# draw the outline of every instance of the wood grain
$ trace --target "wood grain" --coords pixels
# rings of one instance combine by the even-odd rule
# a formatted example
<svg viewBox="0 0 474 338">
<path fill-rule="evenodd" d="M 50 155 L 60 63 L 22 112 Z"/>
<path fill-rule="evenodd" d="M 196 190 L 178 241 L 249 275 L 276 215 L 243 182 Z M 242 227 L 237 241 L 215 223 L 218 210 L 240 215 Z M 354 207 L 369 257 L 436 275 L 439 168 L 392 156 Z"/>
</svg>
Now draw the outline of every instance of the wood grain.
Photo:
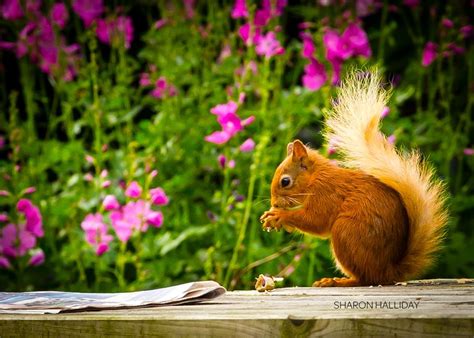
<svg viewBox="0 0 474 338">
<path fill-rule="evenodd" d="M 149 336 L 166 337 L 173 336 L 256 337 L 288 337 L 395 336 L 432 337 L 474 336 L 474 282 L 465 279 L 462 283 L 444 280 L 438 283 L 424 282 L 398 286 L 338 288 L 284 288 L 265 293 L 253 291 L 233 291 L 213 301 L 195 305 L 176 306 L 69 313 L 53 315 L 0 315 L 0 337 L 20 336 L 37 337 L 122 336 L 126 337 Z M 372 308 L 336 307 L 336 302 L 348 304 L 393 304 L 385 307 Z M 417 308 L 397 308 L 396 304 L 407 304 L 418 302 Z"/>
</svg>

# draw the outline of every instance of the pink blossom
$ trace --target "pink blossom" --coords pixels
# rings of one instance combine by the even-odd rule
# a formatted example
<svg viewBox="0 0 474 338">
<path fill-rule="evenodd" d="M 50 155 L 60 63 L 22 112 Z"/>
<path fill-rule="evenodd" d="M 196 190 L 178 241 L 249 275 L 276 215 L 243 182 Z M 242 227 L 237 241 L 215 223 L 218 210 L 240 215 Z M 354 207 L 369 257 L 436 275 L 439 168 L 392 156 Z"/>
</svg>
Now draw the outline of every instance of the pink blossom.
<svg viewBox="0 0 474 338">
<path fill-rule="evenodd" d="M 3 247 L 3 254 L 13 257 L 20 257 L 26 254 L 27 251 L 33 248 L 36 244 L 36 237 L 25 229 L 24 225 L 16 225 L 10 223 L 2 229 L 2 237 L 0 237 L 0 246 Z"/>
<path fill-rule="evenodd" d="M 342 35 L 342 39 L 352 50 L 352 55 L 358 55 L 366 57 L 370 57 L 372 53 L 367 35 L 363 29 L 355 24 L 350 24 L 346 29 Z"/>
<path fill-rule="evenodd" d="M 24 14 L 21 7 L 20 0 L 4 0 L 3 4 L 1 5 L 0 10 L 2 13 L 3 18 L 7 20 L 16 20 L 22 18 Z"/>
<path fill-rule="evenodd" d="M 249 138 L 243 142 L 239 148 L 241 152 L 252 152 L 255 147 L 255 143 L 252 138 Z"/>
<path fill-rule="evenodd" d="M 63 3 L 55 3 L 52 7 L 50 12 L 50 16 L 53 23 L 55 23 L 58 27 L 63 28 L 64 28 L 67 23 L 69 18 L 69 14 L 66 7 Z"/>
<path fill-rule="evenodd" d="M 216 131 L 211 134 L 205 137 L 205 140 L 208 142 L 218 144 L 223 144 L 229 141 L 231 137 L 231 135 L 224 131 Z"/>
<path fill-rule="evenodd" d="M 108 171 L 105 169 L 103 169 L 100 174 L 101 179 L 102 178 L 106 178 L 108 175 Z"/>
<path fill-rule="evenodd" d="M 471 25 L 466 25 L 462 27 L 461 26 L 460 30 L 459 30 L 464 39 L 467 39 L 471 37 L 473 33 L 473 26 Z"/>
<path fill-rule="evenodd" d="M 0 196 L 9 196 L 10 194 L 10 192 L 5 190 L 0 190 Z"/>
<path fill-rule="evenodd" d="M 105 189 L 106 188 L 107 188 L 111 185 L 111 181 L 109 180 L 105 180 L 105 181 L 101 183 L 101 187 Z"/>
<path fill-rule="evenodd" d="M 72 7 L 75 13 L 79 15 L 79 17 L 83 20 L 85 27 L 89 27 L 96 18 L 100 17 L 104 10 L 103 1 L 101 0 L 73 0 Z"/>
<path fill-rule="evenodd" d="M 158 175 L 158 171 L 156 170 L 152 170 L 150 173 L 150 178 L 153 178 L 157 176 Z"/>
<path fill-rule="evenodd" d="M 36 188 L 32 186 L 31 187 L 27 187 L 23 192 L 25 194 L 31 194 L 35 192 L 36 192 Z"/>
<path fill-rule="evenodd" d="M 220 154 L 218 157 L 218 162 L 221 168 L 224 169 L 226 164 L 227 159 L 226 158 L 223 154 Z"/>
<path fill-rule="evenodd" d="M 8 220 L 8 215 L 4 213 L 0 213 L 0 222 L 7 222 Z"/>
<path fill-rule="evenodd" d="M 245 102 L 246 94 L 244 92 L 240 92 L 242 93 L 239 93 L 238 101 L 239 105 L 243 104 L 244 100 Z"/>
<path fill-rule="evenodd" d="M 6 257 L 0 256 L 0 268 L 4 269 L 8 269 L 11 268 L 11 265 L 9 261 Z"/>
<path fill-rule="evenodd" d="M 154 26 L 155 27 L 153 28 L 160 29 L 165 26 L 165 25 L 169 23 L 169 20 L 165 18 L 161 19 L 155 22 Z"/>
<path fill-rule="evenodd" d="M 233 159 L 228 162 L 228 167 L 232 169 L 233 168 L 234 168 L 236 164 L 235 159 L 234 161 Z"/>
<path fill-rule="evenodd" d="M 258 55 L 264 56 L 268 59 L 275 55 L 283 54 L 285 50 L 284 49 L 276 38 L 274 32 L 270 31 L 266 35 L 262 35 L 258 37 L 255 50 Z"/>
<path fill-rule="evenodd" d="M 139 198 L 142 192 L 142 188 L 141 187 L 136 181 L 132 181 L 128 186 L 125 192 L 125 195 L 131 198 Z"/>
<path fill-rule="evenodd" d="M 155 88 L 152 90 L 151 95 L 152 96 L 159 99 L 163 98 L 166 96 L 175 96 L 177 92 L 176 87 L 175 87 L 171 84 L 168 83 L 165 77 L 161 76 L 155 83 Z"/>
<path fill-rule="evenodd" d="M 104 199 L 102 205 L 103 206 L 105 210 L 109 211 L 111 210 L 115 210 L 120 208 L 120 205 L 117 199 L 114 195 L 107 195 Z"/>
<path fill-rule="evenodd" d="M 267 25 L 271 18 L 271 13 L 269 9 L 267 8 L 262 8 L 264 9 L 260 9 L 255 12 L 254 23 L 255 26 L 259 27 L 263 27 Z"/>
<path fill-rule="evenodd" d="M 287 5 L 288 1 L 286 0 L 276 0 L 275 2 L 275 6 L 273 6 L 273 1 L 275 0 L 262 0 L 262 5 L 263 11 L 269 12 L 272 17 L 279 16 L 283 14 L 284 9 Z"/>
<path fill-rule="evenodd" d="M 94 181 L 93 180 L 94 178 L 92 174 L 90 173 L 86 173 L 84 176 L 84 180 L 88 182 Z"/>
<path fill-rule="evenodd" d="M 390 112 L 390 108 L 387 106 L 385 106 L 382 111 L 381 114 L 381 118 L 384 118 L 388 116 Z"/>
<path fill-rule="evenodd" d="M 183 0 L 185 8 L 186 18 L 188 19 L 192 19 L 194 16 L 195 15 L 194 10 L 195 0 Z"/>
<path fill-rule="evenodd" d="M 316 49 L 315 46 L 313 39 L 310 33 L 302 32 L 300 35 L 303 41 L 303 46 L 302 55 L 303 57 L 308 59 L 312 58 L 313 55 Z"/>
<path fill-rule="evenodd" d="M 327 80 L 327 75 L 324 66 L 315 59 L 313 57 L 310 61 L 310 64 L 306 65 L 305 69 L 305 73 L 302 79 L 303 84 L 308 90 L 315 91 L 321 88 Z"/>
<path fill-rule="evenodd" d="M 465 148 L 463 151 L 464 154 L 468 156 L 470 156 L 474 155 L 474 148 Z"/>
<path fill-rule="evenodd" d="M 232 10 L 231 17 L 235 19 L 239 18 L 243 18 L 248 17 L 248 11 L 246 3 L 246 0 L 235 0 L 234 6 Z"/>
<path fill-rule="evenodd" d="M 85 158 L 86 162 L 90 163 L 88 164 L 93 164 L 95 161 L 94 157 L 93 157 L 90 155 L 85 155 Z"/>
<path fill-rule="evenodd" d="M 147 222 L 151 225 L 155 227 L 161 227 L 161 226 L 163 222 L 163 216 L 162 212 L 158 211 L 150 211 L 147 216 Z"/>
<path fill-rule="evenodd" d="M 158 206 L 167 205 L 169 201 L 169 200 L 166 194 L 162 188 L 158 187 L 159 188 L 150 189 L 151 201 L 154 205 L 160 205 Z"/>
<path fill-rule="evenodd" d="M 17 204 L 17 209 L 20 213 L 24 214 L 26 221 L 26 230 L 27 230 L 37 237 L 43 237 L 44 233 L 41 214 L 39 210 L 36 206 L 32 204 L 30 200 L 26 199 L 20 199 Z"/>
<path fill-rule="evenodd" d="M 429 66 L 436 58 L 437 56 L 437 51 L 438 45 L 430 41 L 428 42 L 427 42 L 424 48 L 422 56 L 422 65 L 425 67 Z"/>
<path fill-rule="evenodd" d="M 143 200 L 129 201 L 120 211 L 115 211 L 111 213 L 110 218 L 114 229 L 119 239 L 123 242 L 127 242 L 134 230 L 144 232 L 148 229 L 148 225 L 147 221 L 151 211 L 150 203 L 146 202 Z"/>
<path fill-rule="evenodd" d="M 452 20 L 445 18 L 443 18 L 441 22 L 444 27 L 450 29 L 454 27 L 454 24 Z"/>
<path fill-rule="evenodd" d="M 224 60 L 232 55 L 232 52 L 231 47 L 229 43 L 225 43 L 222 49 L 218 58 L 218 62 L 220 63 Z"/>
<path fill-rule="evenodd" d="M 338 34 L 338 33 L 333 30 L 328 29 L 323 36 L 323 43 L 326 49 L 326 56 L 328 60 L 333 62 L 336 60 L 345 60 L 349 58 L 352 54 L 352 49 L 349 45 L 347 39 L 342 39 Z"/>
<path fill-rule="evenodd" d="M 261 32 L 260 28 L 255 28 L 255 26 L 253 31 L 251 31 L 249 22 L 240 27 L 238 33 L 241 38 L 247 46 L 249 46 L 257 42 L 258 39 L 260 38 Z"/>
<path fill-rule="evenodd" d="M 28 263 L 28 265 L 33 266 L 37 266 L 43 264 L 45 260 L 45 255 L 43 250 L 39 249 L 31 256 L 31 257 Z"/>
<path fill-rule="evenodd" d="M 356 3 L 356 12 L 358 17 L 364 17 L 374 12 L 375 9 L 377 4 L 377 0 L 357 0 Z"/>
<path fill-rule="evenodd" d="M 408 7 L 414 8 L 415 7 L 419 6 L 420 0 L 404 0 L 403 3 L 405 5 Z"/>
<path fill-rule="evenodd" d="M 387 140 L 388 142 L 393 145 L 394 143 L 395 145 L 396 140 L 396 136 L 393 134 L 389 136 L 388 135 Z"/>
<path fill-rule="evenodd" d="M 238 105 L 232 100 L 224 104 L 219 104 L 212 108 L 210 109 L 211 113 L 216 115 L 219 117 L 224 116 L 230 114 L 235 114 L 238 108 Z"/>
<path fill-rule="evenodd" d="M 88 214 L 85 218 L 81 224 L 81 228 L 85 231 L 85 238 L 87 242 L 93 246 L 96 250 L 96 255 L 101 255 L 108 250 L 104 250 L 104 245 L 108 248 L 108 243 L 113 240 L 113 237 L 107 233 L 107 225 L 103 222 L 103 218 L 101 214 L 98 213 L 94 214 Z"/>
<path fill-rule="evenodd" d="M 99 40 L 105 44 L 116 45 L 123 42 L 126 49 L 130 48 L 131 42 L 133 39 L 133 27 L 131 18 L 127 16 L 119 16 L 116 18 L 98 19 L 96 33 Z"/>
</svg>

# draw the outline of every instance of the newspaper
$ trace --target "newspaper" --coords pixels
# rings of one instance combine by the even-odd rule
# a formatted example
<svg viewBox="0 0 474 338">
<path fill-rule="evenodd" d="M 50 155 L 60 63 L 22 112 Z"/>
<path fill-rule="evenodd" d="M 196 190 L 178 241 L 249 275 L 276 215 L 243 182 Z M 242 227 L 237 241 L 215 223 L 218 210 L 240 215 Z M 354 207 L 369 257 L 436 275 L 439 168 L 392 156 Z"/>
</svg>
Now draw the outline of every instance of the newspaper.
<svg viewBox="0 0 474 338">
<path fill-rule="evenodd" d="M 54 314 L 62 312 L 89 311 L 107 309 L 112 309 L 138 307 L 144 307 L 195 303 L 215 298 L 224 294 L 226 290 L 216 282 L 212 281 L 200 281 L 164 288 L 144 291 L 120 293 L 87 293 L 71 292 L 49 291 L 25 292 L 0 292 L 0 313 L 21 314 Z"/>
</svg>

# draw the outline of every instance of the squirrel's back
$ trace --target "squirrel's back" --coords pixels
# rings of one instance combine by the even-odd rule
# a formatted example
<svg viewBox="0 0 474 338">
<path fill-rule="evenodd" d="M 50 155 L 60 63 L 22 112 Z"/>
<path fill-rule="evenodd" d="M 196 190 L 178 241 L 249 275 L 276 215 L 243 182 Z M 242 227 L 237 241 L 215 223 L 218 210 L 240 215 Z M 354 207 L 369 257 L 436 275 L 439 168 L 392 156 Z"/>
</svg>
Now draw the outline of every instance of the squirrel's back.
<svg viewBox="0 0 474 338">
<path fill-rule="evenodd" d="M 434 178 L 432 168 L 422 161 L 417 150 L 407 154 L 399 152 L 385 137 L 379 130 L 379 125 L 382 111 L 388 100 L 388 92 L 383 89 L 379 75 L 375 73 L 353 73 L 341 85 L 333 110 L 327 115 L 325 138 L 335 144 L 339 152 L 343 157 L 343 162 L 347 167 L 357 168 L 379 180 L 399 193 L 407 212 L 409 223 L 409 232 L 406 253 L 398 266 L 401 276 L 406 279 L 416 277 L 432 264 L 435 253 L 439 250 L 448 216 L 445 206 L 446 193 L 443 184 Z"/>
</svg>

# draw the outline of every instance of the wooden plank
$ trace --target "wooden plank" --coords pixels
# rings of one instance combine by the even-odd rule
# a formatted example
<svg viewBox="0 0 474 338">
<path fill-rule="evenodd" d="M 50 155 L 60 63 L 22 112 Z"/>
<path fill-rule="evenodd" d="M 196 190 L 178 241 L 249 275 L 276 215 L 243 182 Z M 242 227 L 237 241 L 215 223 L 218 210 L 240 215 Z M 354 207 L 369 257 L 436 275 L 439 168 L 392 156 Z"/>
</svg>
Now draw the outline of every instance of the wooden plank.
<svg viewBox="0 0 474 338">
<path fill-rule="evenodd" d="M 327 336 L 331 337 L 346 336 L 406 336 L 429 337 L 452 336 L 474 336 L 474 284 L 443 284 L 437 285 L 417 285 L 380 287 L 330 288 L 284 288 L 265 293 L 253 291 L 240 291 L 228 292 L 225 296 L 204 304 L 134 309 L 110 310 L 95 312 L 84 312 L 53 315 L 0 315 L 0 337 L 19 336 L 59 336 L 63 337 L 96 336 L 221 336 L 280 336 L 284 337 Z"/>
</svg>

